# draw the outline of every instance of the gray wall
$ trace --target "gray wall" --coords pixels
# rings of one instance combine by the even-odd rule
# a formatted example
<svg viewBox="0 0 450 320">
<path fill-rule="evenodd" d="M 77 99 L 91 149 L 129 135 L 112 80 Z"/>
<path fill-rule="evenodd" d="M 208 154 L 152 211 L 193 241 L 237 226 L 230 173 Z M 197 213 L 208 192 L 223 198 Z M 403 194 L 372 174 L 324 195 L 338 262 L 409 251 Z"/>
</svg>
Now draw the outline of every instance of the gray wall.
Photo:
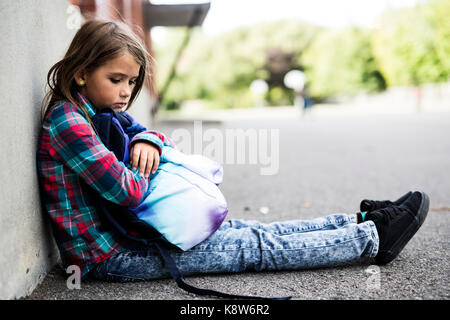
<svg viewBox="0 0 450 320">
<path fill-rule="evenodd" d="M 23 297 L 31 293 L 57 261 L 59 256 L 53 240 L 48 222 L 42 214 L 38 191 L 35 157 L 35 153 L 39 127 L 40 104 L 46 89 L 46 76 L 50 67 L 62 58 L 76 31 L 73 21 L 83 21 L 78 12 L 72 10 L 69 2 L 65 0 L 0 0 L 0 77 L 1 81 L 0 92 L 1 99 L 0 136 L 0 253 L 0 299 L 11 299 Z M 149 95 L 143 90 L 133 109 L 133 113 L 145 125 L 149 125 L 148 109 Z"/>
</svg>

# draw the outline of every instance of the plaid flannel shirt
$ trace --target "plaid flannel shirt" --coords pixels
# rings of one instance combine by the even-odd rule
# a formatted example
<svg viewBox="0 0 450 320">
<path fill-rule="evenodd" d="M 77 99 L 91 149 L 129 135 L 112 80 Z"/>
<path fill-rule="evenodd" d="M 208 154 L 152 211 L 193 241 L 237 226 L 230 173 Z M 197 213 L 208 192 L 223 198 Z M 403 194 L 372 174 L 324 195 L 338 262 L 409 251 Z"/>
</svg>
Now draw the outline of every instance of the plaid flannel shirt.
<svg viewBox="0 0 450 320">
<path fill-rule="evenodd" d="M 53 232 L 64 266 L 77 265 L 81 268 L 82 278 L 100 262 L 126 249 L 127 242 L 117 232 L 101 221 L 96 206 L 99 196 L 122 206 L 136 206 L 142 201 L 149 182 L 140 176 L 137 170 L 132 170 L 117 159 L 113 152 L 107 149 L 95 132 L 80 108 L 67 101 L 61 101 L 45 117 L 41 130 L 37 152 L 37 164 L 41 193 L 45 211 L 51 219 Z M 139 141 L 147 141 L 157 146 L 160 152 L 165 144 L 173 145 L 172 141 L 157 131 L 143 130 L 130 137 L 130 144 Z M 96 114 L 96 109 L 84 95 L 76 93 L 91 117 Z"/>
</svg>

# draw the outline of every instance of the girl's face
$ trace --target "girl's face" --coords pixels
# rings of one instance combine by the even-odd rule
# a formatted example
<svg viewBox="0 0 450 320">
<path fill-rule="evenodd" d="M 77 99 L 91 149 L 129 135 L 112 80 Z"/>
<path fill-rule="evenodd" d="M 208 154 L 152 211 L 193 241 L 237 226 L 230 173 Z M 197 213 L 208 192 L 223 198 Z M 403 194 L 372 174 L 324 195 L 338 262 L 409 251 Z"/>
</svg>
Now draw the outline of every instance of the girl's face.
<svg viewBox="0 0 450 320">
<path fill-rule="evenodd" d="M 129 100 L 139 74 L 140 66 L 135 60 L 131 54 L 127 51 L 116 58 L 109 61 L 88 74 L 84 74 L 74 78 L 79 85 L 81 79 L 86 83 L 81 86 L 80 93 L 86 97 L 98 110 L 107 107 L 111 107 L 114 111 L 119 112 L 125 107 Z"/>
</svg>

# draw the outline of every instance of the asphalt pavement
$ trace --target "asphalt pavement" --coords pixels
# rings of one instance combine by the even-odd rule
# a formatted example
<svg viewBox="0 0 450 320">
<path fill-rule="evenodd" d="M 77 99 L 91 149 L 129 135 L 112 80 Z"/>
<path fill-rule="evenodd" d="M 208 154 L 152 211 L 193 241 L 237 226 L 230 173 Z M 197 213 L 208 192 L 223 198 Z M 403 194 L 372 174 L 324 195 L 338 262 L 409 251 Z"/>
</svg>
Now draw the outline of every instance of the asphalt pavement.
<svg viewBox="0 0 450 320">
<path fill-rule="evenodd" d="M 312 113 L 304 117 L 297 112 L 285 112 L 280 116 L 221 117 L 218 121 L 204 121 L 200 124 L 189 121 L 159 121 L 154 128 L 174 138 L 190 134 L 192 151 L 199 150 L 194 141 L 203 141 L 202 153 L 205 149 L 220 160 L 221 147 L 224 155 L 234 148 L 235 154 L 248 154 L 242 159 L 223 156 L 224 180 L 220 187 L 229 204 L 229 218 L 256 219 L 265 222 L 295 219 L 310 219 L 334 213 L 356 213 L 362 199 L 395 199 L 409 190 L 424 190 L 431 198 L 429 214 L 423 226 L 396 259 L 386 266 L 374 266 L 371 261 L 351 262 L 332 267 L 309 270 L 274 272 L 250 272 L 235 274 L 218 274 L 187 277 L 186 281 L 194 285 L 243 295 L 288 296 L 298 299 L 432 299 L 446 300 L 450 298 L 450 245 L 450 112 L 350 113 Z M 120 284 L 89 280 L 81 284 L 81 289 L 67 289 L 66 274 L 56 266 L 27 299 L 82 299 L 215 299 L 211 297 L 200 297 L 180 290 L 172 279 L 168 279 Z M 242 134 L 242 129 L 250 138 L 246 144 L 225 147 L 233 134 Z M 220 135 L 225 142 L 213 144 L 206 133 Z M 253 150 L 254 141 L 258 141 L 258 156 Z"/>
</svg>

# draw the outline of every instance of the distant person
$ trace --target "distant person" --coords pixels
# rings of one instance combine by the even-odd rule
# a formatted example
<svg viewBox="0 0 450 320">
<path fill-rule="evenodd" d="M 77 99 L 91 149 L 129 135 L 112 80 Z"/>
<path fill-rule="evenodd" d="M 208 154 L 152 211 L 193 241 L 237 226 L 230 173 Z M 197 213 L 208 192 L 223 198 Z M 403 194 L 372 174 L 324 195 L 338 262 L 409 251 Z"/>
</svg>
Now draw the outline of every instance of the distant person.
<svg viewBox="0 0 450 320">
<path fill-rule="evenodd" d="M 148 74 L 149 56 L 141 42 L 128 28 L 119 23 L 92 20 L 84 23 L 76 34 L 63 59 L 55 64 L 48 73 L 50 102 L 43 104 L 44 115 L 38 143 L 37 160 L 39 179 L 46 215 L 51 219 L 53 231 L 64 266 L 75 265 L 81 267 L 82 279 L 89 277 L 106 281 L 133 281 L 165 278 L 169 275 L 154 247 L 143 246 L 123 237 L 110 225 L 105 222 L 99 212 L 98 198 L 128 208 L 139 206 L 148 190 L 151 174 L 157 174 L 162 146 L 169 142 L 164 134 L 142 128 L 130 136 L 130 162 L 124 163 L 106 147 L 92 125 L 92 117 L 106 107 L 125 115 L 124 106 L 128 110 L 138 95 Z M 424 192 L 416 191 L 407 193 L 396 201 L 384 201 L 362 200 L 359 212 L 352 214 L 333 214 L 307 221 L 297 220 L 267 223 L 237 219 L 227 220 L 206 240 L 185 251 L 168 244 L 167 249 L 184 275 L 272 270 L 296 270 L 330 266 L 338 263 L 372 257 L 379 264 L 386 264 L 395 259 L 424 222 L 429 208 L 429 198 Z"/>
<path fill-rule="evenodd" d="M 302 115 L 305 116 L 310 113 L 314 104 L 313 100 L 309 94 L 307 89 L 305 88 L 302 92 L 301 94 L 303 98 L 303 111 Z"/>
</svg>

